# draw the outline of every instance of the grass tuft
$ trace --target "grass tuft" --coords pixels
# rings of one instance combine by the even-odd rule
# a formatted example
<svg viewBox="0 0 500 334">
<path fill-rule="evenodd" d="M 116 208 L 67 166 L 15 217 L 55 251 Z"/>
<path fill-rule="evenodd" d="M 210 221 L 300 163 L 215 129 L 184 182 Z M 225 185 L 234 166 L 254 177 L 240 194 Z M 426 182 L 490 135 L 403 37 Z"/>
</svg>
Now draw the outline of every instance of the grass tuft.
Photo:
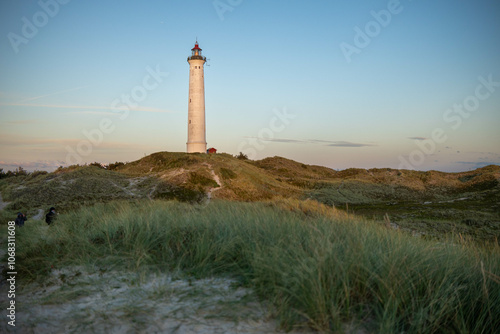
<svg viewBox="0 0 500 334">
<path fill-rule="evenodd" d="M 116 202 L 95 205 L 61 215 L 55 225 L 48 227 L 40 222 L 26 226 L 18 231 L 17 262 L 19 277 L 36 280 L 54 268 L 70 265 L 89 265 L 107 269 L 118 268 L 128 269 L 151 268 L 176 271 L 180 269 L 196 278 L 221 274 L 235 276 L 242 285 L 253 287 L 257 294 L 273 303 L 282 326 L 288 330 L 302 324 L 321 331 L 341 331 L 345 324 L 375 332 L 433 333 L 437 332 L 490 333 L 500 326 L 500 250 L 496 243 L 482 248 L 464 239 L 450 237 L 446 242 L 430 241 L 351 218 L 327 206 L 311 201 L 302 202 L 282 199 L 273 204 L 213 201 L 207 206 L 190 205 L 185 203 L 156 201 Z"/>
</svg>

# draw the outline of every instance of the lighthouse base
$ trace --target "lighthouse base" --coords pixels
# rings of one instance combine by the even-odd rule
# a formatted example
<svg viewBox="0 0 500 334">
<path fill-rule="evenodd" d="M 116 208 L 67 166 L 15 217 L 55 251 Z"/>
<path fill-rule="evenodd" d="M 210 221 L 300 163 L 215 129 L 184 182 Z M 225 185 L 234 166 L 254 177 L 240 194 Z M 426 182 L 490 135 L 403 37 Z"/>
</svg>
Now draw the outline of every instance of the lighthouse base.
<svg viewBox="0 0 500 334">
<path fill-rule="evenodd" d="M 187 153 L 206 153 L 207 147 L 207 143 L 205 142 L 188 142 L 187 145 Z"/>
</svg>

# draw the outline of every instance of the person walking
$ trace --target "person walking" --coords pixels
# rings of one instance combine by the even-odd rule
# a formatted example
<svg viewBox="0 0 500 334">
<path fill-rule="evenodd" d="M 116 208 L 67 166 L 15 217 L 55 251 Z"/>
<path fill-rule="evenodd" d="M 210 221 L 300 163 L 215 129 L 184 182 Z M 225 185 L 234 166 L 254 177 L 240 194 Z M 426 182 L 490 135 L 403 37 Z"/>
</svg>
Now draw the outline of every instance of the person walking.
<svg viewBox="0 0 500 334">
<path fill-rule="evenodd" d="M 21 227 L 23 227 L 25 222 L 27 219 L 26 214 L 19 212 L 15 221 L 15 225 Z"/>
<path fill-rule="evenodd" d="M 46 223 L 49 225 L 55 221 L 57 215 L 56 210 L 54 207 L 51 207 L 46 215 Z"/>
</svg>

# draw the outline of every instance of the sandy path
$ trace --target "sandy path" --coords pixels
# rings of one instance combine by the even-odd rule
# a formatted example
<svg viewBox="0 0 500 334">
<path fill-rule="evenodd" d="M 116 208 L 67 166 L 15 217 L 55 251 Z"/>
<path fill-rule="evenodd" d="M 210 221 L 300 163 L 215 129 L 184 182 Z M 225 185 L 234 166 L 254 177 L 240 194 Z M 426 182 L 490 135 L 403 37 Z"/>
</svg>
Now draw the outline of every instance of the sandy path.
<svg viewBox="0 0 500 334">
<path fill-rule="evenodd" d="M 43 209 L 38 209 L 38 211 L 36 215 L 30 218 L 34 220 L 39 220 L 43 219 L 43 215 L 44 211 Z M 0 210 L 2 210 L 11 202 L 4 202 L 2 196 L 0 192 Z"/>
<path fill-rule="evenodd" d="M 49 279 L 40 284 L 34 283 L 27 285 L 16 297 L 17 318 L 16 327 L 18 333 L 191 333 L 195 334 L 208 333 L 280 333 L 277 322 L 269 317 L 269 310 L 258 301 L 251 290 L 239 287 L 234 280 L 228 278 L 186 279 L 176 279 L 171 275 L 162 273 L 149 275 L 126 272 L 90 272 L 78 266 L 70 269 L 53 270 Z M 0 324 L 0 332 L 9 332 L 4 320 Z M 0 288 L 0 302 L 5 291 Z"/>
<path fill-rule="evenodd" d="M 2 210 L 9 204 L 11 203 L 9 202 L 4 202 L 2 196 L 0 192 L 0 210 Z"/>
<path fill-rule="evenodd" d="M 115 187 L 119 189 L 125 193 L 129 196 L 131 197 L 135 197 L 138 195 L 129 189 L 129 187 L 133 185 L 135 185 L 135 183 L 132 183 L 130 179 L 128 187 L 124 187 L 119 185 L 112 181 L 111 182 Z"/>
<path fill-rule="evenodd" d="M 219 187 L 211 187 L 207 193 L 207 204 L 209 203 L 212 197 L 212 193 L 223 188 L 223 185 L 219 177 L 215 172 L 212 165 L 208 164 L 209 163 L 204 163 L 204 165 L 208 167 L 214 180 L 219 186 Z"/>
<path fill-rule="evenodd" d="M 43 218 L 44 210 L 42 209 L 38 209 L 38 213 L 30 219 L 37 220 L 42 220 Z"/>
</svg>

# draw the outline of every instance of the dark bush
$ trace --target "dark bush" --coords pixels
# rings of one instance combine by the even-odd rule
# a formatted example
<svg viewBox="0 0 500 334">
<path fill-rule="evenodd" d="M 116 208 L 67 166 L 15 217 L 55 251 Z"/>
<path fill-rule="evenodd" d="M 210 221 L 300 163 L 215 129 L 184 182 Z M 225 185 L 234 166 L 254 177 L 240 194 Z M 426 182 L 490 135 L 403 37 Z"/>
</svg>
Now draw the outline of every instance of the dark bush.
<svg viewBox="0 0 500 334">
<path fill-rule="evenodd" d="M 102 169 L 106 169 L 105 168 L 101 163 L 97 162 L 92 162 L 94 163 L 90 163 L 89 166 L 94 166 Z"/>
<path fill-rule="evenodd" d="M 237 159 L 242 160 L 249 160 L 249 159 L 247 155 L 241 152 L 240 151 L 239 155 L 235 156 Z"/>
<path fill-rule="evenodd" d="M 119 168 L 120 167 L 126 165 L 122 162 L 116 162 L 114 163 L 110 163 L 107 167 L 108 170 L 115 170 Z"/>
<path fill-rule="evenodd" d="M 36 170 L 29 175 L 31 176 L 29 177 L 34 178 L 40 175 L 45 175 L 49 173 L 46 171 L 42 171 Z"/>
</svg>

